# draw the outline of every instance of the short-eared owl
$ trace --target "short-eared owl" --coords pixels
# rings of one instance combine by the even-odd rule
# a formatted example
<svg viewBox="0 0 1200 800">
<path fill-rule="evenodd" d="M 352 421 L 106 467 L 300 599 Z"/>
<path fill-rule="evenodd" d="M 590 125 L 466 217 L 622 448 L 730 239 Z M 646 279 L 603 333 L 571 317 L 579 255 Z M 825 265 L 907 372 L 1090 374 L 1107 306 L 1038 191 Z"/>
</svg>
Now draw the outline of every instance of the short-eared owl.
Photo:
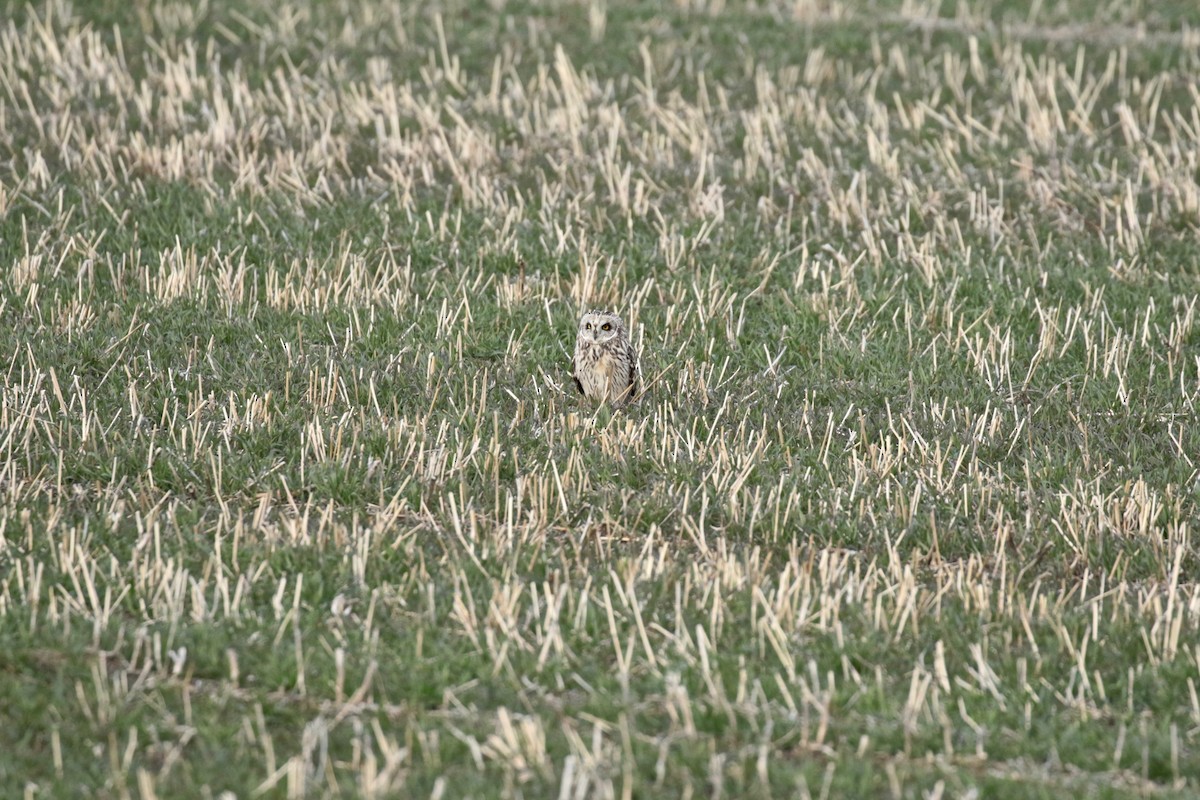
<svg viewBox="0 0 1200 800">
<path fill-rule="evenodd" d="M 636 398 L 639 392 L 638 359 L 623 322 L 616 314 L 604 311 L 588 311 L 581 317 L 575 345 L 573 378 L 581 394 L 598 403 L 610 402 L 614 406 L 619 407 Z"/>
</svg>

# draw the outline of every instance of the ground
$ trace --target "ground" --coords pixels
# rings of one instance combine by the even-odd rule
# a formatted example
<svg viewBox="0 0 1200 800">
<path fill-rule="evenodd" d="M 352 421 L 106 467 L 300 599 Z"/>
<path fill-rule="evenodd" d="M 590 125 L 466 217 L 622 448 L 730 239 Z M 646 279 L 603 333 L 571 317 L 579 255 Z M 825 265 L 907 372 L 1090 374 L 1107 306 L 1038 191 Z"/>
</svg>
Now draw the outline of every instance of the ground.
<svg viewBox="0 0 1200 800">
<path fill-rule="evenodd" d="M 527 1 L 44 2 L 0 4 L 0 796 L 9 797 L 1191 797 L 1200 791 L 1198 520 L 1200 361 L 1200 12 L 1094 0 Z M 607 306 L 630 322 L 649 392 L 638 405 L 599 412 L 576 397 L 568 363 L 579 312 Z"/>
</svg>

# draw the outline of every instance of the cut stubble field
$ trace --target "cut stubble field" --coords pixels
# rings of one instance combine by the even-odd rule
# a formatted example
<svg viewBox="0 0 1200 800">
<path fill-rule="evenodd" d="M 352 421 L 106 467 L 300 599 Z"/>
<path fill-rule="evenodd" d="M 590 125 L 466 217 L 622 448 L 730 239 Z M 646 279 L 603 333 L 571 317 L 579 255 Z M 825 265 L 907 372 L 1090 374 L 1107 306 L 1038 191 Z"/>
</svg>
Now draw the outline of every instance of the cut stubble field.
<svg viewBox="0 0 1200 800">
<path fill-rule="evenodd" d="M 1200 451 L 1200 16 L 1090 0 L 1027 4 L 998 0 L 538 1 L 0 3 L 0 797 L 1191 797 L 1200 791 L 1200 557 L 1196 543 Z M 648 391 L 629 408 L 593 408 L 576 395 L 569 366 L 577 319 L 585 308 L 613 309 L 629 324 Z"/>
</svg>

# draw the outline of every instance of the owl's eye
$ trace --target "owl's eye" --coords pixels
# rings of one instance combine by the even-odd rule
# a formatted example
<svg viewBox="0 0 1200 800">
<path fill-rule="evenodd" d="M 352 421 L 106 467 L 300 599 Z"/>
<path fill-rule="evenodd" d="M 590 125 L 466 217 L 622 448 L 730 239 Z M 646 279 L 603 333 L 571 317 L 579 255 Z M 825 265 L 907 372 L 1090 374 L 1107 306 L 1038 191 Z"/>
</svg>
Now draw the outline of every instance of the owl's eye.
<svg viewBox="0 0 1200 800">
<path fill-rule="evenodd" d="M 592 326 L 592 324 L 590 323 L 586 323 L 585 325 L 585 329 L 587 330 L 591 330 Z"/>
<path fill-rule="evenodd" d="M 602 329 L 603 331 L 607 331 L 611 330 L 611 326 L 612 327 L 610 323 L 606 323 L 602 325 Z"/>
</svg>

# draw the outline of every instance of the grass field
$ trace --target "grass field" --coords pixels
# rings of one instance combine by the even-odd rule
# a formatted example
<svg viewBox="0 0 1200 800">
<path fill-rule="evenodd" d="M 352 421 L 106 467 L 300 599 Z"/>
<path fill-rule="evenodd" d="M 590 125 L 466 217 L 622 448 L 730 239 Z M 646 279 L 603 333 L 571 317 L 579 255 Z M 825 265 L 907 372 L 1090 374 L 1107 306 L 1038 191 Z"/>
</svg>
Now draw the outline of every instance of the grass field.
<svg viewBox="0 0 1200 800">
<path fill-rule="evenodd" d="M 0 2 L 0 797 L 1051 798 L 1195 797 L 1200 790 L 1200 552 L 1194 539 L 1200 502 L 1200 14 L 1104 0 L 791 0 L 568 0 Z M 582 405 L 569 378 L 575 322 L 584 307 L 611 307 L 631 322 L 650 389 L 640 404 L 614 413 Z"/>
</svg>

